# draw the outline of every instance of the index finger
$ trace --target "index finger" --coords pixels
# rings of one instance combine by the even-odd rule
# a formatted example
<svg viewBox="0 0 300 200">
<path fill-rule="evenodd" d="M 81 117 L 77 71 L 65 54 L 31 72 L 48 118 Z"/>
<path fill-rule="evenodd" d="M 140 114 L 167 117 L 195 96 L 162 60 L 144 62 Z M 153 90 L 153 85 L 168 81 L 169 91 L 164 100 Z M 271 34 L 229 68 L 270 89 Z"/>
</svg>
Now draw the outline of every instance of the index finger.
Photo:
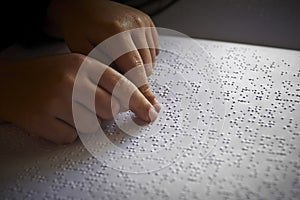
<svg viewBox="0 0 300 200">
<path fill-rule="evenodd" d="M 99 86 L 106 90 L 119 100 L 123 107 L 128 108 L 134 112 L 138 117 L 147 122 L 153 122 L 157 117 L 157 112 L 155 107 L 150 103 L 136 86 L 129 80 L 113 69 L 111 68 L 107 68 L 104 73 L 99 82 Z"/>
<path fill-rule="evenodd" d="M 135 29 L 123 32 L 113 36 L 107 40 L 98 45 L 95 51 L 93 51 L 91 56 L 97 58 L 101 58 L 100 60 L 109 66 L 113 62 L 115 65 L 117 70 L 126 76 L 127 76 L 130 81 L 137 85 L 138 80 L 144 83 L 137 86 L 141 92 L 148 100 L 151 104 L 156 106 L 159 111 L 160 107 L 159 104 L 149 86 L 145 70 L 145 66 L 152 67 L 150 62 L 148 65 L 143 62 L 143 59 L 137 49 L 149 49 L 149 47 L 145 37 L 145 29 Z M 137 71 L 135 71 L 135 75 L 130 77 L 126 75 L 127 72 L 138 67 L 139 66 L 143 66 Z M 132 36 L 138 38 L 142 41 L 137 44 L 133 41 Z M 149 58 L 148 60 L 152 60 L 151 56 L 152 55 L 148 54 Z"/>
</svg>

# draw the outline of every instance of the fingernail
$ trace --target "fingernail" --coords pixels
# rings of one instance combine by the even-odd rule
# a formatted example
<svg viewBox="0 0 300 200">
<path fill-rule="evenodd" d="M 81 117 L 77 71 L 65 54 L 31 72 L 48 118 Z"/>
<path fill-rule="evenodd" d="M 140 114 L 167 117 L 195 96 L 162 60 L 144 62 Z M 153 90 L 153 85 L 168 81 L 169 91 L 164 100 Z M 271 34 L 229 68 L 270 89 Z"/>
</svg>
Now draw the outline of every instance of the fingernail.
<svg viewBox="0 0 300 200">
<path fill-rule="evenodd" d="M 150 108 L 149 111 L 149 116 L 150 122 L 152 122 L 157 118 L 158 114 L 154 108 Z"/>
</svg>

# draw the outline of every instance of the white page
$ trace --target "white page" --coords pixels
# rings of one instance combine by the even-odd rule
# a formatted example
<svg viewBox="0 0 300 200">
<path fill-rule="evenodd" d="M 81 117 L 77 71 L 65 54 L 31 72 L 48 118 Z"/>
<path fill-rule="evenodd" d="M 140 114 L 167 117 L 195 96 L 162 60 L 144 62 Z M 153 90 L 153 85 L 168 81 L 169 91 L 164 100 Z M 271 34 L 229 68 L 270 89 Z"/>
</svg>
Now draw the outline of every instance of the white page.
<svg viewBox="0 0 300 200">
<path fill-rule="evenodd" d="M 300 151 L 299 147 L 300 137 L 299 123 L 300 119 L 299 103 L 300 99 L 300 52 L 287 50 L 246 45 L 198 40 L 198 44 L 208 52 L 193 52 L 182 40 L 177 38 L 174 42 L 174 51 L 180 52 L 183 56 L 183 61 L 160 55 L 159 62 L 165 61 L 170 66 L 186 67 L 186 63 L 196 57 L 203 59 L 205 64 L 212 63 L 212 69 L 217 70 L 222 82 L 223 88 L 214 98 L 220 97 L 221 101 L 225 103 L 223 108 L 217 109 L 213 106 L 215 113 L 224 114 L 225 118 L 220 120 L 211 121 L 212 114 L 206 112 L 204 116 L 197 108 L 189 110 L 193 114 L 180 124 L 180 131 L 182 135 L 171 132 L 163 134 L 152 141 L 144 142 L 134 140 L 124 143 L 122 147 L 139 151 L 143 145 L 151 151 L 152 144 L 162 145 L 165 139 L 173 139 L 177 147 L 183 144 L 183 148 L 178 157 L 170 150 L 170 156 L 174 156 L 167 165 L 163 165 L 153 171 L 144 173 L 142 169 L 147 169 L 148 165 L 144 168 L 139 168 L 141 173 L 132 173 L 130 166 L 125 159 L 118 162 L 105 163 L 98 160 L 89 153 L 79 140 L 73 144 L 64 146 L 58 146 L 39 139 L 28 136 L 21 130 L 10 124 L 4 124 L 0 125 L 1 147 L 1 199 L 22 199 L 26 197 L 32 199 L 170 199 L 300 199 Z M 63 52 L 67 49 L 62 45 L 57 45 L 40 50 L 27 51 L 22 55 L 26 57 L 38 54 L 42 55 L 52 52 Z M 200 88 L 199 94 L 206 94 L 201 89 L 207 87 L 208 93 L 214 89 L 209 86 L 221 85 L 216 77 L 211 84 L 199 78 Z M 196 74 L 187 72 L 182 76 L 186 79 L 194 80 Z M 204 103 L 210 102 L 209 95 L 204 96 L 198 101 Z M 166 120 L 162 122 L 172 128 L 177 123 Z M 223 125 L 221 130 L 208 132 L 220 123 Z M 154 70 L 153 80 L 161 75 Z M 161 77 L 161 82 L 166 82 L 170 79 Z M 181 87 L 181 93 L 186 92 L 187 87 Z M 203 70 L 203 66 L 196 66 L 199 72 Z M 202 112 L 206 111 L 207 105 L 202 105 Z M 192 52 L 196 55 L 185 55 L 184 52 Z M 123 172 L 117 167 L 122 166 Z M 12 52 L 17 51 L 15 46 Z"/>
</svg>

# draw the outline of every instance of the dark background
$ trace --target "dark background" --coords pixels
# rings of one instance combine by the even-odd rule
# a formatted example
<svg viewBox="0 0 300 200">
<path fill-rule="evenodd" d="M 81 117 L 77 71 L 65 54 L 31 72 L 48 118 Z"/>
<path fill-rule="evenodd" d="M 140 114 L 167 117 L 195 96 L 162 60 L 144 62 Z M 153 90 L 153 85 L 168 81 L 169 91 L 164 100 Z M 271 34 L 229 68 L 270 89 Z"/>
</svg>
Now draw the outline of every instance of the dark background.
<svg viewBox="0 0 300 200">
<path fill-rule="evenodd" d="M 162 11 L 153 15 L 153 19 L 158 27 L 170 28 L 181 32 L 193 37 L 207 39 L 253 44 L 300 50 L 300 1 L 292 0 L 205 0 L 180 0 L 173 3 L 173 4 Z M 158 1 L 158 4 L 167 4 L 168 0 Z"/>
</svg>

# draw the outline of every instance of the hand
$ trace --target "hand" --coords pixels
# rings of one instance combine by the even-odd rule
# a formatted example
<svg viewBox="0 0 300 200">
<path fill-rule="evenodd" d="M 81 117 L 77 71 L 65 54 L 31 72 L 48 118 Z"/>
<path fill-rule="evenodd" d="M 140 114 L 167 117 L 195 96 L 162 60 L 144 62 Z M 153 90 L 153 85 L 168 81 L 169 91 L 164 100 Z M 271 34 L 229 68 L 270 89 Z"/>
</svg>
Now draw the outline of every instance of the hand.
<svg viewBox="0 0 300 200">
<path fill-rule="evenodd" d="M 115 60 L 114 64 L 116 69 L 123 74 L 127 72 L 131 69 L 137 66 L 143 65 L 146 67 L 135 77 L 141 77 L 146 84 L 142 85 L 139 89 L 152 104 L 158 104 L 153 93 L 149 88 L 146 76 L 151 74 L 152 69 L 155 58 L 158 53 L 158 34 L 150 17 L 144 13 L 128 6 L 111 1 L 101 0 L 52 0 L 48 10 L 48 24 L 47 29 L 49 34 L 54 35 L 59 37 L 63 37 L 72 52 L 82 53 L 87 55 L 93 48 L 106 39 L 118 33 L 136 28 L 153 27 L 153 29 L 148 29 L 140 35 L 134 35 L 129 32 L 124 39 L 117 44 L 119 46 L 111 46 L 112 49 L 120 48 L 127 49 L 133 49 L 133 51 L 127 53 Z M 148 48 L 138 49 L 137 46 L 147 47 Z M 133 83 L 136 81 L 131 79 Z"/>
<path fill-rule="evenodd" d="M 60 144 L 72 142 L 76 139 L 77 135 L 72 114 L 72 94 L 75 78 L 78 70 L 86 56 L 78 54 L 66 54 L 21 61 L 1 61 L 0 76 L 0 88 L 2 95 L 0 106 L 0 119 L 12 122 L 22 127 L 31 133 Z M 109 119 L 119 112 L 120 108 L 123 104 L 122 97 L 117 94 L 113 97 L 111 94 L 118 81 L 123 81 L 119 88 L 124 91 L 134 91 L 129 103 L 129 108 L 139 117 L 145 121 L 149 122 L 155 119 L 157 113 L 153 112 L 153 107 L 149 102 L 134 85 L 123 76 L 111 68 L 89 57 L 90 71 L 102 69 L 104 72 L 102 77 L 98 83 L 94 83 L 91 78 L 93 74 L 86 73 L 80 80 L 80 84 L 82 91 L 89 91 L 96 87 L 95 100 L 95 107 L 93 108 L 82 99 L 76 99 L 73 103 L 73 109 L 79 110 L 82 117 L 84 126 L 81 126 L 83 132 L 92 132 L 98 125 L 89 120 L 95 114 L 91 112 L 95 109 L 97 116 L 101 119 Z"/>
</svg>

